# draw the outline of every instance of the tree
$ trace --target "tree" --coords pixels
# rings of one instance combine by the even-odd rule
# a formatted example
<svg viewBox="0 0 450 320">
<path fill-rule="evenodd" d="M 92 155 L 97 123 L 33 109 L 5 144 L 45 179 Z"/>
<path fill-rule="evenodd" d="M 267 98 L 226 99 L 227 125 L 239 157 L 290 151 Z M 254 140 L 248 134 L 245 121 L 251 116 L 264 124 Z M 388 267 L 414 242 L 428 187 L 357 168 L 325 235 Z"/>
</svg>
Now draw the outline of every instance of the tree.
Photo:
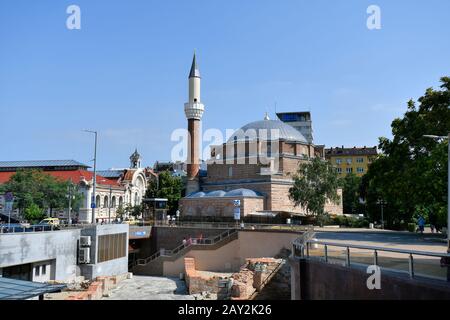
<svg viewBox="0 0 450 320">
<path fill-rule="evenodd" d="M 363 213 L 363 207 L 360 202 L 360 198 L 361 178 L 354 174 L 351 173 L 342 178 L 339 179 L 339 183 L 342 188 L 343 192 L 343 212 L 349 214 Z"/>
<path fill-rule="evenodd" d="M 178 208 L 178 203 L 181 198 L 183 185 L 180 177 L 171 176 L 173 175 L 168 171 L 164 171 L 159 174 L 157 180 L 152 180 L 149 184 L 146 193 L 146 198 L 168 198 L 168 209 L 170 214 L 174 214 Z"/>
<path fill-rule="evenodd" d="M 323 219 L 325 214 L 324 209 L 327 199 L 328 200 L 334 203 L 339 203 L 339 197 L 337 191 L 339 184 L 337 174 L 335 170 L 330 163 L 319 158 L 314 158 L 312 161 L 300 164 L 297 173 L 294 177 L 294 186 L 289 189 L 289 198 L 294 201 L 295 206 L 301 206 L 305 208 L 307 212 L 318 217 L 319 220 Z"/>
<path fill-rule="evenodd" d="M 413 221 L 415 215 L 419 212 L 427 212 L 429 221 L 440 227 L 445 226 L 447 207 L 447 180 L 448 170 L 447 166 L 448 156 L 447 152 L 448 142 L 438 142 L 422 136 L 426 134 L 439 135 L 447 135 L 450 131 L 450 78 L 442 77 L 440 90 L 427 89 L 424 95 L 418 99 L 419 105 L 411 99 L 408 103 L 406 112 L 402 118 L 394 119 L 391 125 L 393 138 L 389 139 L 384 137 L 379 138 L 379 149 L 383 152 L 370 166 L 368 172 L 363 178 L 363 194 L 367 201 L 369 216 L 374 220 L 380 220 L 380 208 L 377 204 L 377 199 L 384 199 L 387 203 L 384 210 L 387 226 L 393 228 L 402 228 L 408 223 Z"/>
<path fill-rule="evenodd" d="M 17 200 L 14 206 L 23 214 L 25 209 L 36 206 L 40 208 L 44 211 L 49 210 L 51 214 L 54 209 L 63 209 L 68 207 L 68 202 L 69 186 L 73 187 L 71 192 L 74 197 L 72 200 L 72 208 L 79 207 L 81 200 L 81 196 L 71 182 L 67 181 L 62 181 L 39 170 L 18 170 L 10 179 L 6 184 L 2 185 L 0 191 L 5 192 L 11 191 Z"/>
<path fill-rule="evenodd" d="M 37 205 L 33 203 L 31 205 L 24 210 L 24 216 L 27 221 L 37 222 L 44 218 L 45 215 L 42 209 Z"/>
</svg>

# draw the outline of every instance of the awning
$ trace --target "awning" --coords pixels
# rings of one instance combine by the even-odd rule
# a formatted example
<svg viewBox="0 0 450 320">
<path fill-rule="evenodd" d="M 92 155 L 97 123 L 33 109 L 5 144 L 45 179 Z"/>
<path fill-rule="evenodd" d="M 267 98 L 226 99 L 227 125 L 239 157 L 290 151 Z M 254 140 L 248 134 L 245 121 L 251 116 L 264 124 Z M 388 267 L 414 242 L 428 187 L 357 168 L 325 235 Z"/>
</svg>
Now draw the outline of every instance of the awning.
<svg viewBox="0 0 450 320">
<path fill-rule="evenodd" d="M 22 300 L 29 299 L 34 297 L 43 295 L 46 293 L 58 292 L 67 287 L 63 284 L 56 285 L 52 284 L 40 283 L 20 280 L 2 277 L 0 277 L 0 300 Z"/>
</svg>

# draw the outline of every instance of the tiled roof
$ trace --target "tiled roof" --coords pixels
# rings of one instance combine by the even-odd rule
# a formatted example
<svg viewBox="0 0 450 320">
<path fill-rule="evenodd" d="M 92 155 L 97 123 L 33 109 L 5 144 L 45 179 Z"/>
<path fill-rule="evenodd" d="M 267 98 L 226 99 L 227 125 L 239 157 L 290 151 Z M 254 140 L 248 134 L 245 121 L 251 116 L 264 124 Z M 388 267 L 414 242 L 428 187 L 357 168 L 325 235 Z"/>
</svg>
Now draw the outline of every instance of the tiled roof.
<svg viewBox="0 0 450 320">
<path fill-rule="evenodd" d="M 45 173 L 52 176 L 65 181 L 71 180 L 73 183 L 78 184 L 82 179 L 89 181 L 93 179 L 93 172 L 85 170 L 73 170 L 71 171 L 45 171 Z M 117 181 L 112 181 L 101 176 L 97 175 L 96 178 L 98 185 L 110 185 L 114 186 L 117 185 Z M 11 176 L 17 172 L 0 172 L 0 184 L 8 182 Z"/>
<path fill-rule="evenodd" d="M 341 148 L 341 147 L 325 149 L 325 155 L 327 156 L 331 156 L 331 155 L 335 156 L 344 155 L 377 155 L 377 148 L 376 146 L 374 147 L 361 147 L 345 148 Z"/>
<path fill-rule="evenodd" d="M 29 161 L 0 161 L 0 168 L 24 168 L 51 167 L 64 167 L 71 166 L 89 168 L 89 166 L 74 160 L 33 160 Z"/>
</svg>

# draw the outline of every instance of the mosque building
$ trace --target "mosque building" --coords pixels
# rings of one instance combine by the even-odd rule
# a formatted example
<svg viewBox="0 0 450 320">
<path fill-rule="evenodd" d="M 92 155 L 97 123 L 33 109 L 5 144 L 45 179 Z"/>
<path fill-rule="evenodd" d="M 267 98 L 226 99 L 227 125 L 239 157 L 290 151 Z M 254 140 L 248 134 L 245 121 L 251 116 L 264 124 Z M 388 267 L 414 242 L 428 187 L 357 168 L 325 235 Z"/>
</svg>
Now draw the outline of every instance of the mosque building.
<svg viewBox="0 0 450 320">
<path fill-rule="evenodd" d="M 185 105 L 185 112 L 188 122 L 189 137 L 188 142 L 187 177 L 187 196 L 180 200 L 181 215 L 186 219 L 206 217 L 218 220 L 229 220 L 235 218 L 237 203 L 239 207 L 240 218 L 264 216 L 274 217 L 281 216 L 304 216 L 308 214 L 304 208 L 295 205 L 289 198 L 289 190 L 293 185 L 293 178 L 300 163 L 307 162 L 316 157 L 325 158 L 323 145 L 314 145 L 310 137 L 306 138 L 301 131 L 296 129 L 287 123 L 279 120 L 271 120 L 267 114 L 263 119 L 246 124 L 238 130 L 222 145 L 211 146 L 211 157 L 207 161 L 207 172 L 205 177 L 199 176 L 199 170 L 200 124 L 205 108 L 200 99 L 200 90 L 201 80 L 195 54 L 189 76 L 189 100 Z M 340 200 L 337 204 L 327 201 L 325 211 L 334 215 L 342 215 L 342 190 L 338 189 Z"/>
</svg>

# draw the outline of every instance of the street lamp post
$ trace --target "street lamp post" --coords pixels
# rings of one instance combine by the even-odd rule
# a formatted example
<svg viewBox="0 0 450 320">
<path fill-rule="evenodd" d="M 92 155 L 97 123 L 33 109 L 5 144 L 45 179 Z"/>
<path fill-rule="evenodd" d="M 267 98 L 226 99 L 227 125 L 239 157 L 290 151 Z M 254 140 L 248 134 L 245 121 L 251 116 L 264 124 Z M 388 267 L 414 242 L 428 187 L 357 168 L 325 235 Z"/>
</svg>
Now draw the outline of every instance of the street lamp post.
<svg viewBox="0 0 450 320">
<path fill-rule="evenodd" d="M 377 204 L 380 204 L 381 210 L 381 226 L 383 230 L 384 228 L 384 224 L 383 207 L 384 205 L 388 203 L 382 199 L 379 199 L 377 202 Z"/>
<path fill-rule="evenodd" d="M 93 192 L 92 196 L 91 201 L 92 214 L 91 223 L 95 223 L 95 214 L 96 202 L 95 204 L 96 198 L 96 164 L 97 144 L 97 131 L 83 130 L 85 132 L 91 133 L 95 135 L 94 155 L 94 160 L 93 158 L 94 163 L 93 182 Z"/>
<path fill-rule="evenodd" d="M 111 215 L 112 199 L 112 185 L 110 185 L 109 201 L 108 216 L 108 222 L 110 225 L 111 221 Z"/>
<path fill-rule="evenodd" d="M 448 144 L 448 190 L 447 205 L 448 209 L 447 222 L 447 241 L 448 246 L 447 250 L 450 254 L 450 134 L 449 132 L 448 136 L 424 135 L 423 137 L 430 138 L 437 140 L 443 140 L 447 139 L 449 143 Z"/>
</svg>

